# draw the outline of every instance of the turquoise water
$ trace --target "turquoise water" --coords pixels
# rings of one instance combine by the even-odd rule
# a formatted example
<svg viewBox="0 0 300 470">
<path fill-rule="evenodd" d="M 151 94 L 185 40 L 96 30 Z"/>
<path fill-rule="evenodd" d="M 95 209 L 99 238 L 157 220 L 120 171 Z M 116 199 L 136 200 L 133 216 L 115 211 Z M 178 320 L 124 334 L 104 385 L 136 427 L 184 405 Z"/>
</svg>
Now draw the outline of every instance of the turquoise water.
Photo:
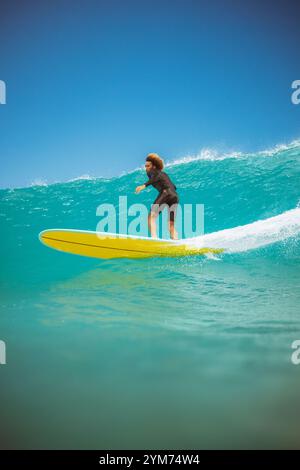
<svg viewBox="0 0 300 470">
<path fill-rule="evenodd" d="M 213 259 L 199 257 L 175 259 L 125 260 L 96 260 L 60 253 L 43 246 L 38 239 L 38 233 L 44 229 L 56 227 L 94 230 L 98 221 L 95 208 L 102 202 L 118 203 L 118 195 L 129 195 L 129 202 L 138 202 L 132 190 L 145 179 L 141 169 L 113 179 L 79 179 L 71 182 L 0 191 L 1 263 L 1 301 L 0 338 L 7 343 L 7 364 L 0 366 L 1 448 L 161 448 L 299 448 L 299 419 L 300 367 L 291 363 L 291 343 L 300 337 L 299 311 L 300 299 L 300 211 L 299 206 L 300 144 L 295 144 L 259 154 L 219 156 L 208 154 L 172 164 L 166 169 L 177 184 L 182 202 L 205 203 L 205 230 L 214 241 L 228 245 L 228 253 Z M 140 194 L 139 201 L 149 205 L 156 195 L 154 190 Z"/>
</svg>

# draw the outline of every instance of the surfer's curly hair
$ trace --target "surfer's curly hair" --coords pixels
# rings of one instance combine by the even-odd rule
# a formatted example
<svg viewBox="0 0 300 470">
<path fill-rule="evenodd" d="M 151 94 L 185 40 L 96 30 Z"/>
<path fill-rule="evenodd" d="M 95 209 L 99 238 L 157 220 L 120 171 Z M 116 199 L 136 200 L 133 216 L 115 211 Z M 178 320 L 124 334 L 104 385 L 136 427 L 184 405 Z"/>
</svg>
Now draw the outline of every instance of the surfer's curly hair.
<svg viewBox="0 0 300 470">
<path fill-rule="evenodd" d="M 164 162 L 157 153 L 151 153 L 147 155 L 146 160 L 147 161 L 151 162 L 158 170 L 162 170 L 164 167 Z"/>
</svg>

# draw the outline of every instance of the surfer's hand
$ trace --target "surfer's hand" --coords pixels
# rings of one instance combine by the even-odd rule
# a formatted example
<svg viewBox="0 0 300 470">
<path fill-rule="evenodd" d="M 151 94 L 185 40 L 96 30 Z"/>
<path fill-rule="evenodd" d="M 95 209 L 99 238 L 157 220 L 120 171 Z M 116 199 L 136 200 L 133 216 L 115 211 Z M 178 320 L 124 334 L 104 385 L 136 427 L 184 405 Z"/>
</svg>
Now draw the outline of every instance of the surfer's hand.
<svg viewBox="0 0 300 470">
<path fill-rule="evenodd" d="M 145 187 L 145 185 L 140 185 L 142 186 L 137 186 L 135 192 L 137 194 L 139 194 Z"/>
</svg>

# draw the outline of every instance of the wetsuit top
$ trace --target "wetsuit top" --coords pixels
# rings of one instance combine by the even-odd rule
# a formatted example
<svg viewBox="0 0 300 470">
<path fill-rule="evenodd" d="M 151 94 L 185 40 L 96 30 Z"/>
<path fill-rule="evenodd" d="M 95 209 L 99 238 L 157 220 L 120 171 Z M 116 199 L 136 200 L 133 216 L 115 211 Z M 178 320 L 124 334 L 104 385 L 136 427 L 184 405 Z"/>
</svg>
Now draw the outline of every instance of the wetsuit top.
<svg viewBox="0 0 300 470">
<path fill-rule="evenodd" d="M 169 177 L 165 172 L 158 170 L 152 170 L 148 175 L 149 179 L 145 184 L 146 187 L 150 185 L 151 185 L 155 188 L 161 193 L 164 189 L 169 189 L 174 192 L 176 192 L 176 187 L 172 182 Z"/>
</svg>

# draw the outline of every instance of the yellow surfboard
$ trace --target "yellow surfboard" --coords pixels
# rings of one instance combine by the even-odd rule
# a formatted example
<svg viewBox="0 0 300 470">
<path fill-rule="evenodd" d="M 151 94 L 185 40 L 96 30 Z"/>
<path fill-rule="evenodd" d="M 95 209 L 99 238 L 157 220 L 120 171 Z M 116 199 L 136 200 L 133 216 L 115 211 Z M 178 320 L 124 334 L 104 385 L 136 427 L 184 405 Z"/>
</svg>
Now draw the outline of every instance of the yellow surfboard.
<svg viewBox="0 0 300 470">
<path fill-rule="evenodd" d="M 196 255 L 203 255 L 211 253 L 220 253 L 224 251 L 223 249 L 204 248 L 188 247 L 183 240 L 168 240 L 109 233 L 75 230 L 59 229 L 43 230 L 39 235 L 40 241 L 51 248 L 73 254 L 84 256 L 106 259 L 119 258 L 139 258 L 162 257 L 172 257 Z"/>
</svg>

